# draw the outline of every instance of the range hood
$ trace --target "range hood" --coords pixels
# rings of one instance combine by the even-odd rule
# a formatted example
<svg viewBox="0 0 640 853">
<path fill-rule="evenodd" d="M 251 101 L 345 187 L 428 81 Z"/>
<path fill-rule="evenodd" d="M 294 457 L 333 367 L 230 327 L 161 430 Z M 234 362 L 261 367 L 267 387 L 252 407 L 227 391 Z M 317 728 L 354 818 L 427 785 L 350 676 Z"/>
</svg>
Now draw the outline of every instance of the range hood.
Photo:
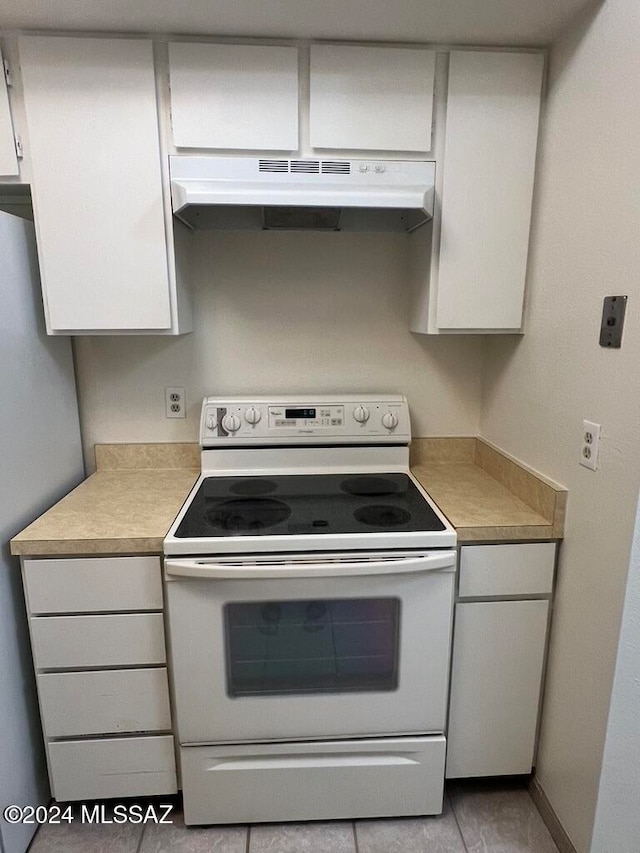
<svg viewBox="0 0 640 853">
<path fill-rule="evenodd" d="M 390 161 L 313 159 L 295 160 L 239 157 L 171 156 L 170 163 L 173 214 L 191 228 L 227 230 L 291 230 L 412 231 L 432 218 L 434 201 L 435 163 L 431 161 Z"/>
</svg>

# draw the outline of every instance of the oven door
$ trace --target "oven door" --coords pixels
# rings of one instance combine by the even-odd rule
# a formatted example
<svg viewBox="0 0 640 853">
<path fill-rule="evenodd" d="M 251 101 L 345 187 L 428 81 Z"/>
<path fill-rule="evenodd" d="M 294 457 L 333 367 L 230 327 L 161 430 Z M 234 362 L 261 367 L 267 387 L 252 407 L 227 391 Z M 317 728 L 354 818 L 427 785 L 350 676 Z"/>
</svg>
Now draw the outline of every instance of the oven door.
<svg viewBox="0 0 640 853">
<path fill-rule="evenodd" d="M 166 559 L 165 568 L 173 684 L 178 733 L 181 745 L 252 741 L 291 740 L 439 733 L 444 731 L 448 687 L 455 562 L 454 550 L 422 553 L 284 557 Z"/>
</svg>

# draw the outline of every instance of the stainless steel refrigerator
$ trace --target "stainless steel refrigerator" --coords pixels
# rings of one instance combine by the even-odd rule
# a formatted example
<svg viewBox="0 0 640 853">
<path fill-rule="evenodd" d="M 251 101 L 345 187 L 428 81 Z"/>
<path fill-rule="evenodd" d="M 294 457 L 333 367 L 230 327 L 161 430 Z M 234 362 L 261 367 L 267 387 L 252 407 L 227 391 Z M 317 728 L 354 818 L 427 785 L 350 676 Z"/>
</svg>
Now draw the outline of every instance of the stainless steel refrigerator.
<svg viewBox="0 0 640 853">
<path fill-rule="evenodd" d="M 47 803 L 50 799 L 18 559 L 10 556 L 8 541 L 84 477 L 71 343 L 68 337 L 46 337 L 34 237 L 33 223 L 0 210 L 0 540 L 2 551 L 0 563 L 0 814 L 8 804 L 35 805 Z M 0 816 L 0 853 L 24 853 L 31 839 L 34 826 L 9 825 Z"/>
</svg>

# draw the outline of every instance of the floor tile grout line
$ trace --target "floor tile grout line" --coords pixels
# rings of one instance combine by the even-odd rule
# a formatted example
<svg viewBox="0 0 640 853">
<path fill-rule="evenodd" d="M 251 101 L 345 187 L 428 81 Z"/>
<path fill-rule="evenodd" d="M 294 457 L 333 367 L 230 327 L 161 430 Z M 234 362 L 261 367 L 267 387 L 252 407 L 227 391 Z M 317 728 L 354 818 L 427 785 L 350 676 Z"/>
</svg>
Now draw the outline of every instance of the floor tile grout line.
<svg viewBox="0 0 640 853">
<path fill-rule="evenodd" d="M 142 827 L 142 831 L 141 831 L 139 840 L 135 850 L 135 853 L 140 853 L 140 852 L 142 848 L 144 836 L 147 828 L 146 824 L 143 824 Z"/>
<path fill-rule="evenodd" d="M 245 853 L 250 853 L 250 842 L 251 830 L 251 826 L 249 823 L 246 827 L 247 832 L 246 836 L 246 840 Z"/>
<path fill-rule="evenodd" d="M 464 849 L 467 853 L 469 853 L 469 850 L 466 844 L 466 841 L 457 815 L 453 797 L 447 793 L 447 797 L 449 801 L 454 819 L 459 832 L 460 837 L 462 841 Z"/>
<path fill-rule="evenodd" d="M 352 828 L 354 843 L 354 847 L 355 853 L 360 853 L 357 835 L 356 825 L 356 821 L 355 820 L 351 822 L 352 824 Z"/>
</svg>

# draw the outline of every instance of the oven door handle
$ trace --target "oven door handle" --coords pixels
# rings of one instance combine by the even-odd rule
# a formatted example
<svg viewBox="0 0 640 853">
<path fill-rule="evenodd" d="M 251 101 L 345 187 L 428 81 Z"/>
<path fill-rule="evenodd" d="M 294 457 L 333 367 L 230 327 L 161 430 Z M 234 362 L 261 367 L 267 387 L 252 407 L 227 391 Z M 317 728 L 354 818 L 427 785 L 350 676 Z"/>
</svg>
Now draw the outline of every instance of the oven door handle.
<svg viewBox="0 0 640 853">
<path fill-rule="evenodd" d="M 338 560 L 322 562 L 294 560 L 290 562 L 283 561 L 243 563 L 239 561 L 232 564 L 205 559 L 170 559 L 165 561 L 165 573 L 168 578 L 215 579 L 261 579 L 368 576 L 389 575 L 438 571 L 454 571 L 456 563 L 456 551 L 440 551 L 424 555 L 382 559 L 378 560 Z"/>
</svg>

